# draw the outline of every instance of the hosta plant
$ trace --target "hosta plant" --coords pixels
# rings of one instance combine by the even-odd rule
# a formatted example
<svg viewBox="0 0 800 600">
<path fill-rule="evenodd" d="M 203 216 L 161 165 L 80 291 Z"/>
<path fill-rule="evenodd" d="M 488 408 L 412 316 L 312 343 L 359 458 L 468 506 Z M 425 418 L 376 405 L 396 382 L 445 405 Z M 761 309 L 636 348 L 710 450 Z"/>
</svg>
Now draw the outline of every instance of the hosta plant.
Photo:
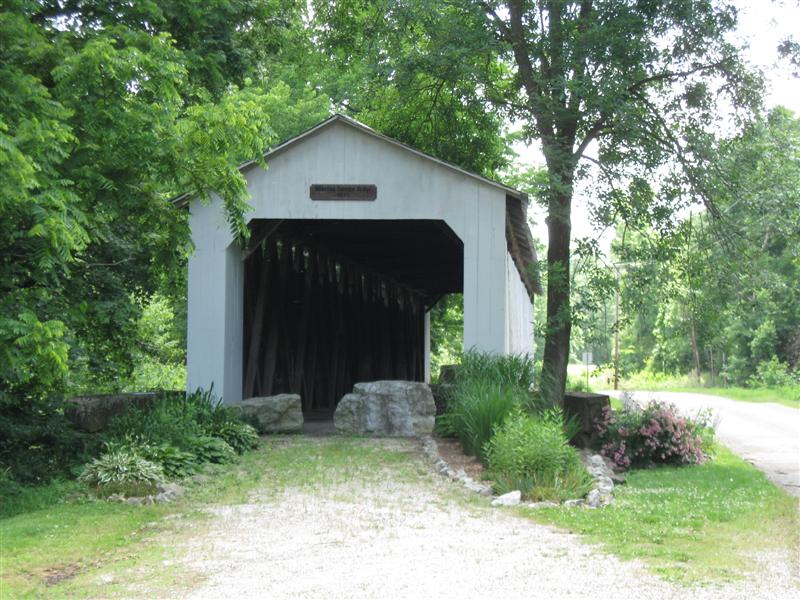
<svg viewBox="0 0 800 600">
<path fill-rule="evenodd" d="M 231 445 L 221 438 L 208 436 L 200 436 L 192 439 L 190 445 L 191 451 L 197 458 L 200 463 L 208 462 L 215 463 L 226 463 L 233 462 L 236 458 L 236 454 Z"/>
<path fill-rule="evenodd" d="M 80 480 L 90 486 L 103 495 L 108 495 L 114 493 L 121 493 L 132 496 L 146 495 L 155 491 L 158 484 L 163 482 L 165 478 L 164 472 L 161 466 L 146 459 L 134 452 L 123 449 L 112 449 L 87 464 L 80 476 Z"/>
<path fill-rule="evenodd" d="M 258 446 L 258 435 L 255 429 L 250 425 L 242 422 L 234 421 L 227 421 L 219 424 L 214 427 L 211 432 L 214 437 L 220 438 L 229 444 L 239 455 Z"/>
</svg>

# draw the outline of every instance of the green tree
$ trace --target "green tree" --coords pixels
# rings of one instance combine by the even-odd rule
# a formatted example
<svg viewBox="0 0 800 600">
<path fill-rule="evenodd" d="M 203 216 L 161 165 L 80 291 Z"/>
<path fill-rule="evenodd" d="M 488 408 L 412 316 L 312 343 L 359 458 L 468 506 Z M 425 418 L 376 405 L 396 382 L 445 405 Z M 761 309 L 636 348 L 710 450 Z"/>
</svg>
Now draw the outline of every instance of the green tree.
<svg viewBox="0 0 800 600">
<path fill-rule="evenodd" d="M 547 327 L 543 363 L 542 386 L 545 397 L 555 404 L 562 400 L 569 354 L 572 313 L 570 304 L 571 208 L 575 186 L 587 173 L 584 158 L 600 167 L 599 216 L 609 223 L 626 215 L 649 219 L 664 228 L 677 208 L 690 199 L 701 199 L 713 208 L 702 177 L 722 105 L 727 102 L 744 115 L 759 101 L 758 82 L 743 67 L 737 51 L 726 39 L 736 25 L 736 9 L 728 3 L 709 0 L 631 2 L 627 0 L 517 0 L 453 4 L 419 0 L 399 4 L 378 0 L 371 2 L 339 0 L 332 10 L 358 18 L 372 15 L 363 37 L 371 51 L 372 69 L 389 84 L 403 75 L 392 48 L 383 44 L 382 23 L 401 24 L 414 48 L 412 68 L 442 79 L 448 73 L 457 82 L 469 82 L 474 93 L 505 116 L 522 123 L 526 137 L 541 142 L 548 175 L 546 194 L 549 236 L 547 256 Z M 647 185 L 659 173 L 660 186 Z"/>
<path fill-rule="evenodd" d="M 724 3 L 700 0 L 685 2 L 567 1 L 518 1 L 482 4 L 480 12 L 484 24 L 514 65 L 514 85 L 508 87 L 504 106 L 512 106 L 511 114 L 526 123 L 530 137 L 540 140 L 548 172 L 548 327 L 543 360 L 543 392 L 555 404 L 563 397 L 572 318 L 570 306 L 570 216 L 574 187 L 584 172 L 579 166 L 593 145 L 607 186 L 599 191 L 603 210 L 617 220 L 625 210 L 635 211 L 657 221 L 667 222 L 687 191 L 692 191 L 714 208 L 701 179 L 721 93 L 728 96 L 735 107 L 749 107 L 756 103 L 751 79 L 742 66 L 736 49 L 725 40 L 736 24 L 735 8 Z M 644 182 L 660 169 L 667 171 L 657 194 Z"/>
<path fill-rule="evenodd" d="M 338 109 L 348 113 L 383 133 L 435 156 L 489 177 L 495 176 L 509 164 L 510 153 L 508 141 L 503 135 L 503 119 L 487 99 L 475 90 L 480 80 L 473 74 L 486 71 L 483 80 L 500 67 L 483 52 L 477 53 L 453 39 L 451 29 L 454 24 L 442 18 L 443 4 L 430 11 L 418 2 L 400 3 L 383 0 L 366 2 L 346 0 L 337 2 L 314 1 L 313 33 L 322 51 L 317 60 L 319 73 L 309 75 L 334 101 Z"/>
<path fill-rule="evenodd" d="M 109 3 L 12 1 L 4 3 L 0 19 L 0 184 L 4 190 L 0 204 L 0 287 L 0 341 L 3 347 L 0 392 L 3 402 L 19 403 L 72 389 L 116 389 L 126 381 L 136 359 L 132 350 L 142 307 L 157 290 L 179 298 L 185 284 L 185 259 L 190 248 L 185 214 L 171 206 L 170 197 L 189 190 L 205 197 L 213 191 L 223 199 L 231 227 L 237 235 L 247 236 L 242 216 L 248 198 L 245 182 L 237 168 L 239 161 L 259 156 L 278 135 L 292 133 L 327 114 L 329 101 L 305 86 L 297 90 L 262 74 L 268 55 L 295 44 L 288 31 L 302 22 L 300 7 L 262 1 L 219 2 L 201 9 L 188 2 Z"/>
<path fill-rule="evenodd" d="M 725 360 L 725 376 L 737 383 L 747 383 L 763 363 L 768 370 L 773 359 L 782 365 L 796 368 L 800 354 L 799 313 L 796 287 L 800 241 L 800 121 L 786 109 L 778 108 L 746 128 L 742 134 L 718 143 L 707 186 L 721 215 L 715 219 L 701 211 L 682 223 L 670 237 L 651 231 L 615 241 L 614 252 L 618 259 L 632 263 L 623 273 L 622 285 L 625 314 L 640 314 L 627 328 L 627 335 L 639 339 L 656 339 L 637 347 L 637 365 L 648 363 L 654 370 L 686 372 L 703 368 L 717 373 Z M 651 319 L 655 308 L 657 320 Z"/>
</svg>

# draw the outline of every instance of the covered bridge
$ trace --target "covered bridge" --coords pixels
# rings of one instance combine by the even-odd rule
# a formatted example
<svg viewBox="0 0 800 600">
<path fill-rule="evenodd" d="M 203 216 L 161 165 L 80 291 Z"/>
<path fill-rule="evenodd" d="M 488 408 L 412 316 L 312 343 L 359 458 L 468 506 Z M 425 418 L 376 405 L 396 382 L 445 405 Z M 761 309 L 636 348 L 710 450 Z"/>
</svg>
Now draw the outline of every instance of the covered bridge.
<svg viewBox="0 0 800 600">
<path fill-rule="evenodd" d="M 538 289 L 533 271 L 535 255 L 526 219 L 527 198 L 523 193 L 424 154 L 345 116 L 336 115 L 268 152 L 266 171 L 254 161 L 241 166 L 251 197 L 247 218 L 252 237 L 244 249 L 233 239 L 219 197 L 207 203 L 186 196 L 195 251 L 189 260 L 188 322 L 188 389 L 213 387 L 225 402 L 285 392 L 300 393 L 306 418 L 330 417 L 339 399 L 357 382 L 384 379 L 429 380 L 430 309 L 445 293 L 464 293 L 464 346 L 496 353 L 533 353 L 532 300 Z"/>
</svg>

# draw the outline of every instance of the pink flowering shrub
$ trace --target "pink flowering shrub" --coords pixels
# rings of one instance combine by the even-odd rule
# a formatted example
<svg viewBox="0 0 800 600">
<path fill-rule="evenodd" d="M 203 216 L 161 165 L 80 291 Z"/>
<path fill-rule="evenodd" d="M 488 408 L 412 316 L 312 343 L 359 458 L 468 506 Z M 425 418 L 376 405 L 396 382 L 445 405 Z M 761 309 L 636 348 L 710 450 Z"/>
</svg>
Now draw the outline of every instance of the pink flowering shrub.
<svg viewBox="0 0 800 600">
<path fill-rule="evenodd" d="M 652 401 L 644 407 L 625 408 L 620 412 L 607 408 L 595 425 L 601 444 L 601 454 L 612 460 L 619 469 L 647 466 L 654 464 L 699 464 L 707 461 L 713 445 L 714 433 L 710 423 L 710 413 L 702 412 L 694 419 L 681 416 L 674 405 Z"/>
</svg>

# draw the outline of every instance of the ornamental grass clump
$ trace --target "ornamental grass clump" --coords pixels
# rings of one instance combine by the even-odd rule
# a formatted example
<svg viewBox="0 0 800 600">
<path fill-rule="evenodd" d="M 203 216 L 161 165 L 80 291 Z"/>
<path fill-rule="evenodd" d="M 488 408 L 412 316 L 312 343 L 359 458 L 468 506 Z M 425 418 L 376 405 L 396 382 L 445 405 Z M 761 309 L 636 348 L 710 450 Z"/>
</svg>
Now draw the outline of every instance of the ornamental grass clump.
<svg viewBox="0 0 800 600">
<path fill-rule="evenodd" d="M 522 407 L 530 408 L 533 398 L 530 392 L 535 372 L 533 361 L 527 355 L 514 355 L 504 356 L 472 350 L 463 355 L 461 363 L 456 369 L 453 389 L 448 398 L 446 413 L 437 419 L 437 430 L 440 434 L 457 437 L 466 453 L 475 456 L 485 464 L 486 458 L 484 449 L 497 427 L 501 425 L 511 412 Z"/>
<path fill-rule="evenodd" d="M 486 461 L 484 449 L 486 444 L 491 438 L 495 430 L 523 401 L 522 392 L 513 387 L 505 386 L 489 381 L 478 381 L 460 385 L 456 394 L 450 405 L 446 420 L 453 433 L 459 440 L 465 453 L 475 456 L 482 462 Z"/>
<path fill-rule="evenodd" d="M 494 482 L 495 491 L 500 494 L 519 489 L 525 499 L 537 501 L 561 501 L 585 496 L 591 488 L 593 481 L 574 448 L 569 445 L 563 429 L 563 415 L 560 410 L 551 410 L 539 415 L 530 415 L 516 409 L 497 430 L 485 448 L 489 474 Z"/>
<path fill-rule="evenodd" d="M 618 468 L 623 469 L 649 466 L 655 464 L 702 464 L 708 459 L 713 449 L 714 431 L 710 424 L 710 413 L 701 411 L 695 419 L 681 416 L 674 405 L 652 401 L 644 407 L 634 405 L 617 412 L 607 408 L 595 426 L 600 439 L 602 454 L 611 459 Z"/>
</svg>

